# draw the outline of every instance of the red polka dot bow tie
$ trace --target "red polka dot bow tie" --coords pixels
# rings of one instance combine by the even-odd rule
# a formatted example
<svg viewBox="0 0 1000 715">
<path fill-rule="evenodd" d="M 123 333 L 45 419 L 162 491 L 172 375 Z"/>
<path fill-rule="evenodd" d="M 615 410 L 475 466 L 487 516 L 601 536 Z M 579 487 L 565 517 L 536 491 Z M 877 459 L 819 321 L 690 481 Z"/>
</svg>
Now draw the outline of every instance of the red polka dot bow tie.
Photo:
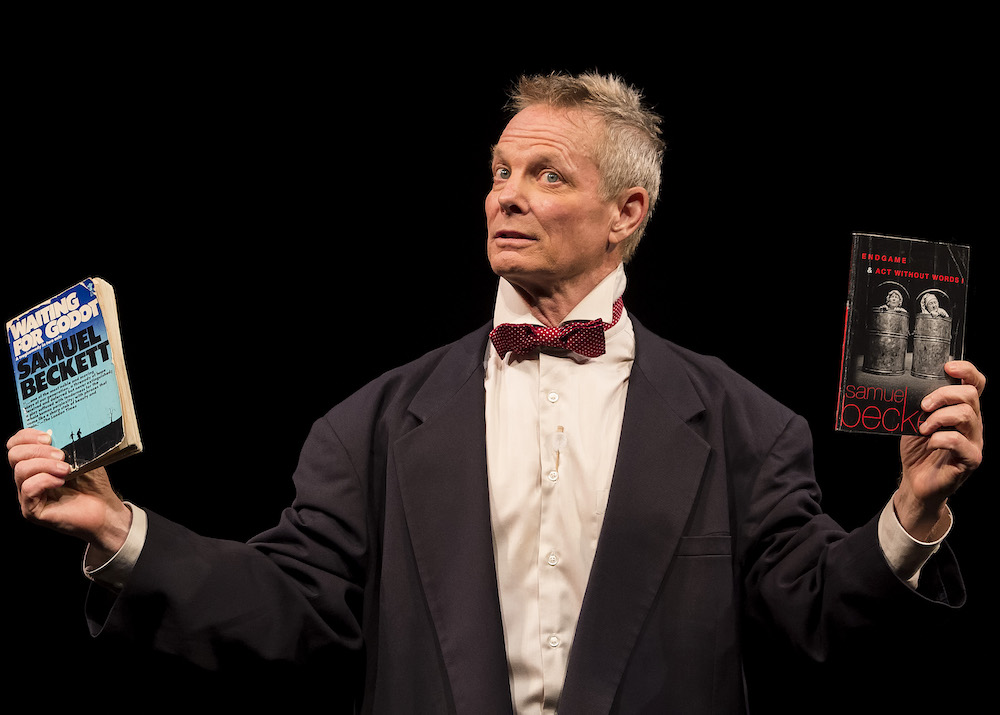
<svg viewBox="0 0 1000 715">
<path fill-rule="evenodd" d="M 605 331 L 617 323 L 623 310 L 623 301 L 619 297 L 613 307 L 613 321 L 609 325 L 598 319 L 587 321 L 572 321 L 556 327 L 547 327 L 538 325 L 505 323 L 496 326 L 490 334 L 490 338 L 499 355 L 503 358 L 509 352 L 519 355 L 528 354 L 541 347 L 568 349 L 586 357 L 597 357 L 605 353 Z"/>
</svg>

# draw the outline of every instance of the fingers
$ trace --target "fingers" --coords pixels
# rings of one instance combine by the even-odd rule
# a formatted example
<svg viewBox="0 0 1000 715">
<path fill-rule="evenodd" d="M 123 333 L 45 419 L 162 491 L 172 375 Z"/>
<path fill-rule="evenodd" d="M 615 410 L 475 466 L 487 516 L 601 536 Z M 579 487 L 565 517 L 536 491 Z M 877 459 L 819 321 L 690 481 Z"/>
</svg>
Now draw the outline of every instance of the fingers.
<svg viewBox="0 0 1000 715">
<path fill-rule="evenodd" d="M 939 403 L 940 396 L 934 401 L 934 405 L 926 418 L 919 427 L 920 433 L 925 436 L 933 436 L 939 443 L 944 435 L 950 434 L 964 436 L 981 450 L 983 443 L 983 425 L 977 399 L 974 404 L 954 398 L 957 393 L 953 391 L 948 393 L 948 398 L 955 401 Z"/>
<path fill-rule="evenodd" d="M 957 385 L 938 389 L 926 396 L 921 404 L 921 408 L 928 414 L 919 431 L 926 435 L 935 430 L 943 428 L 955 428 L 969 435 L 981 430 L 979 395 L 973 387 L 965 385 Z"/>
<path fill-rule="evenodd" d="M 926 447 L 930 450 L 946 450 L 950 455 L 951 464 L 962 465 L 967 472 L 975 471 L 981 465 L 983 456 L 983 447 L 981 441 L 969 437 L 958 431 L 952 430 L 938 430 L 929 436 Z"/>
<path fill-rule="evenodd" d="M 958 361 L 945 364 L 945 371 L 953 377 L 962 380 L 961 384 L 952 385 L 941 387 L 927 395 L 921 403 L 921 408 L 926 412 L 930 413 L 941 408 L 953 405 L 969 405 L 977 418 L 980 414 L 980 398 L 985 388 L 987 378 L 970 363 L 962 361 Z"/>
<path fill-rule="evenodd" d="M 946 363 L 944 367 L 946 372 L 953 377 L 961 379 L 964 384 L 968 384 L 976 387 L 978 394 L 982 394 L 986 385 L 986 376 L 979 371 L 973 364 L 967 361 L 954 361 Z"/>
<path fill-rule="evenodd" d="M 8 462 L 12 469 L 19 498 L 23 507 L 29 502 L 39 498 L 46 490 L 63 486 L 72 469 L 65 459 L 65 454 L 60 450 L 51 446 L 51 439 L 49 434 L 37 430 L 25 429 L 12 436 L 7 442 L 8 454 Z"/>
<path fill-rule="evenodd" d="M 924 398 L 920 407 L 929 414 L 920 426 L 920 433 L 928 437 L 927 447 L 931 449 L 942 449 L 951 452 L 953 458 L 970 469 L 976 469 L 982 461 L 983 441 L 983 425 L 980 398 L 985 388 L 986 377 L 969 362 L 958 361 L 945 364 L 946 373 L 961 380 L 962 384 L 946 386 L 935 390 Z"/>
<path fill-rule="evenodd" d="M 14 466 L 14 478 L 19 490 L 23 489 L 26 481 L 38 475 L 49 475 L 63 482 L 70 474 L 73 468 L 66 462 L 48 455 L 34 457 L 28 456 L 18 460 Z"/>
<path fill-rule="evenodd" d="M 8 453 L 8 462 L 12 468 L 18 452 L 12 455 L 12 452 L 15 448 L 25 446 L 50 446 L 52 441 L 49 433 L 29 428 L 25 428 L 17 432 L 8 439 L 6 446 Z"/>
<path fill-rule="evenodd" d="M 18 483 L 31 474 L 43 471 L 48 471 L 65 476 L 71 471 L 70 465 L 64 461 L 66 456 L 63 451 L 51 446 L 49 435 L 33 430 L 22 430 L 8 440 L 8 463 L 14 471 L 15 479 Z"/>
</svg>

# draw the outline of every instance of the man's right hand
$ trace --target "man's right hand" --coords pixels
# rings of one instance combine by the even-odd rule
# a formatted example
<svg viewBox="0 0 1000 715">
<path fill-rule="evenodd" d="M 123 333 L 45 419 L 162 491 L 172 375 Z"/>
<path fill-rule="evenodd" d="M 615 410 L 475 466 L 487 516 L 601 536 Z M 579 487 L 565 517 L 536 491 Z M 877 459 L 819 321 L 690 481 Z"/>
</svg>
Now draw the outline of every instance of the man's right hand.
<svg viewBox="0 0 1000 715">
<path fill-rule="evenodd" d="M 88 472 L 70 476 L 71 466 L 64 461 L 65 456 L 62 451 L 51 446 L 51 437 L 47 433 L 32 429 L 22 429 L 7 441 L 8 461 L 13 470 L 22 515 L 29 521 L 81 539 L 108 557 L 114 555 L 124 543 L 131 525 L 132 512 L 112 488 L 105 469 L 101 468 Z"/>
</svg>

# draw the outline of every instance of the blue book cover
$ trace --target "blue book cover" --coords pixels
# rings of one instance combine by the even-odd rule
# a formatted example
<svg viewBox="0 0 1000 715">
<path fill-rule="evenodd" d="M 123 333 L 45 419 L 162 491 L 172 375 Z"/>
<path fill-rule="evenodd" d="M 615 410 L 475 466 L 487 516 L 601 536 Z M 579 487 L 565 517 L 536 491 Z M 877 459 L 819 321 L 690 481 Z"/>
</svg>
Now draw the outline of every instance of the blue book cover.
<svg viewBox="0 0 1000 715">
<path fill-rule="evenodd" d="M 103 464 L 140 449 L 121 348 L 113 289 L 101 279 L 89 278 L 7 322 L 7 335 L 23 426 L 50 432 L 53 445 L 65 451 L 67 461 L 77 469 Z"/>
</svg>

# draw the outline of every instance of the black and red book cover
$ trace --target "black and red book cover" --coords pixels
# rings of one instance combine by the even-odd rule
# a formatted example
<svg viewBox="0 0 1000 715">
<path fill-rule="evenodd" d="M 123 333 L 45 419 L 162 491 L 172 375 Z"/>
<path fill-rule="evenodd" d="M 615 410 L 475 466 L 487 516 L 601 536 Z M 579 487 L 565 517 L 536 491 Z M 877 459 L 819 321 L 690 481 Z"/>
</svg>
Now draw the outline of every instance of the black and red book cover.
<svg viewBox="0 0 1000 715">
<path fill-rule="evenodd" d="M 970 254 L 969 246 L 878 234 L 854 233 L 836 423 L 838 431 L 874 434 L 913 435 L 925 417 L 919 406 L 923 397 L 938 387 L 955 382 L 942 369 L 947 361 L 963 358 Z"/>
</svg>

